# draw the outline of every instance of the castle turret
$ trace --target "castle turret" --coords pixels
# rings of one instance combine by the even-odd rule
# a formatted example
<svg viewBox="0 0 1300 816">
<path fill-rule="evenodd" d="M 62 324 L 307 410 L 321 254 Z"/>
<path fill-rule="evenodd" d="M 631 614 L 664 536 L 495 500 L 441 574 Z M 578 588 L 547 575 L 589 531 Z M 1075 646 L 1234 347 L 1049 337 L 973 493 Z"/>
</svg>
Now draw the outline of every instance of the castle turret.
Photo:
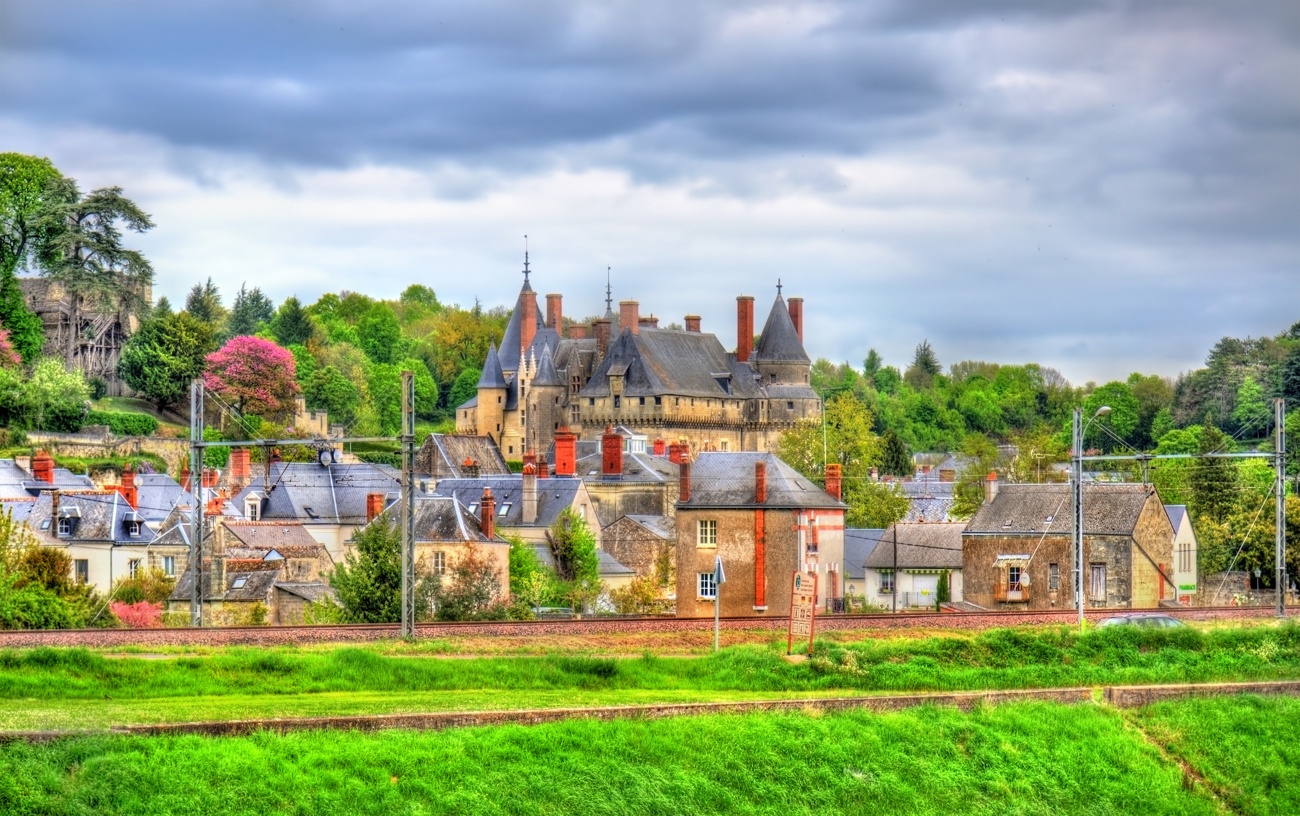
<svg viewBox="0 0 1300 816">
<path fill-rule="evenodd" d="M 479 434 L 491 437 L 497 444 L 501 444 L 507 398 L 509 386 L 504 374 L 495 345 L 491 345 L 477 387 L 477 429 Z"/>
<path fill-rule="evenodd" d="M 554 437 L 554 433 L 564 422 L 566 387 L 553 362 L 553 352 L 549 346 L 543 345 L 540 351 L 536 367 L 527 392 L 527 413 L 525 449 L 543 451 L 548 449 Z"/>
</svg>

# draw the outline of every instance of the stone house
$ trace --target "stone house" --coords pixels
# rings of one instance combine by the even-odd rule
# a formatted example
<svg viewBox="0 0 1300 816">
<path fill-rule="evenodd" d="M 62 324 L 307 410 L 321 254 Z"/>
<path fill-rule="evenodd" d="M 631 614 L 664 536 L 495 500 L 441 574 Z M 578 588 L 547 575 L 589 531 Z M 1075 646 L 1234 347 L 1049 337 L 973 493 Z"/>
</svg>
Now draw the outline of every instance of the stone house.
<svg viewBox="0 0 1300 816">
<path fill-rule="evenodd" d="M 655 515 L 626 515 L 602 530 L 602 549 L 618 562 L 630 569 L 635 577 L 649 576 L 662 583 L 662 596 L 671 595 L 675 588 L 676 530 L 674 519 L 665 516 Z"/>
<path fill-rule="evenodd" d="M 1181 603 L 1190 603 L 1197 594 L 1199 588 L 1198 577 L 1198 543 L 1186 505 L 1165 505 L 1165 509 L 1174 530 L 1174 581 L 1177 586 L 1177 597 Z"/>
<path fill-rule="evenodd" d="M 965 601 L 990 609 L 1050 609 L 1075 607 L 1072 487 L 1066 484 L 1012 484 L 999 486 L 995 480 L 989 482 L 985 501 L 963 532 L 963 576 Z M 1152 608 L 1176 597 L 1173 567 L 1173 526 L 1154 488 L 1148 485 L 1084 483 L 1083 563 L 1086 606 L 1093 608 Z"/>
<path fill-rule="evenodd" d="M 819 574 L 818 605 L 824 608 L 843 597 L 845 503 L 839 500 L 841 481 L 839 465 L 828 466 L 826 489 L 819 487 L 769 452 L 704 452 L 693 462 L 682 462 L 676 516 L 676 612 L 679 617 L 711 616 L 719 599 L 723 616 L 783 616 L 790 610 L 792 576 L 797 570 Z M 715 559 L 721 557 L 726 579 L 719 592 L 713 581 Z"/>
<path fill-rule="evenodd" d="M 947 573 L 949 581 L 949 601 L 957 602 L 963 601 L 963 523 L 900 522 L 883 531 L 872 551 L 864 562 L 866 600 L 871 604 L 892 609 L 933 608 L 938 597 L 937 592 L 940 575 Z"/>
</svg>

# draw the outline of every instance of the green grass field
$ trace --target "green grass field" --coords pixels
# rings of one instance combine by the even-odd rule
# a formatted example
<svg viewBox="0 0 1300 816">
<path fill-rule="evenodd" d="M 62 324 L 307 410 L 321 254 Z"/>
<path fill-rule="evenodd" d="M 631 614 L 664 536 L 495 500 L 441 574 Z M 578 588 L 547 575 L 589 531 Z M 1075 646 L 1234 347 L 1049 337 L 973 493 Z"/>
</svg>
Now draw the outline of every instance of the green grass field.
<svg viewBox="0 0 1300 816">
<path fill-rule="evenodd" d="M 1212 814 L 1220 811 L 1206 791 L 1184 788 L 1180 766 L 1167 760 L 1117 713 L 1096 707 L 1016 704 L 970 712 L 927 707 L 897 714 L 743 715 L 479 728 L 434 732 L 264 734 L 245 738 L 73 738 L 39 746 L 17 743 L 0 746 L 0 811 L 9 814 L 436 814 L 711 814 L 715 813 L 986 814 Z"/>
</svg>

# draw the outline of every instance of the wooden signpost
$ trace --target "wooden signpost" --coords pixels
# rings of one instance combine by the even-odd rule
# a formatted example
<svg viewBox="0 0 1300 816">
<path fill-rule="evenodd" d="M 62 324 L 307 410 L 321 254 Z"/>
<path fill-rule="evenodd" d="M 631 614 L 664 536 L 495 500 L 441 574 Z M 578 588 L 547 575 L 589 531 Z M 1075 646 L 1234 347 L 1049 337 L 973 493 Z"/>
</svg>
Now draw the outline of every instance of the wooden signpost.
<svg viewBox="0 0 1300 816">
<path fill-rule="evenodd" d="M 791 607 L 787 647 L 787 655 L 791 654 L 795 637 L 807 638 L 808 646 L 808 654 L 812 655 L 815 630 L 816 595 L 818 579 L 816 575 L 798 572 L 794 572 L 792 579 Z"/>
</svg>

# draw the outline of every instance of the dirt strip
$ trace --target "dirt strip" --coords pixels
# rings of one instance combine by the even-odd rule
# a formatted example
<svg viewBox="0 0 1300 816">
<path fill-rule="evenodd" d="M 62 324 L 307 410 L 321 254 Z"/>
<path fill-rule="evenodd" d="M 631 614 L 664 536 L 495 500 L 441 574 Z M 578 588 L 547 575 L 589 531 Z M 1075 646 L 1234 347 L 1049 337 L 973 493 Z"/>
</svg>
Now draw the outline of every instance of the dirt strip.
<svg viewBox="0 0 1300 816">
<path fill-rule="evenodd" d="M 851 710 L 890 712 L 926 705 L 952 706 L 967 711 L 977 706 L 1034 701 L 1073 705 L 1094 702 L 1093 688 L 1012 690 L 708 703 L 665 704 L 466 712 L 452 712 L 221 721 L 132 725 L 100 731 L 17 731 L 0 733 L 0 743 L 20 741 L 39 743 L 69 737 L 103 734 L 150 736 L 193 734 L 208 736 L 242 736 L 260 732 L 284 733 L 318 730 L 376 731 L 394 729 L 428 730 L 513 724 L 532 725 L 575 719 L 613 720 L 620 719 L 645 719 L 737 713 L 778 712 L 829 712 Z M 1115 687 L 1103 688 L 1101 700 L 1120 709 L 1138 707 L 1160 701 L 1187 698 L 1251 694 L 1300 696 L 1300 681 L 1275 681 L 1267 682 Z"/>
</svg>

